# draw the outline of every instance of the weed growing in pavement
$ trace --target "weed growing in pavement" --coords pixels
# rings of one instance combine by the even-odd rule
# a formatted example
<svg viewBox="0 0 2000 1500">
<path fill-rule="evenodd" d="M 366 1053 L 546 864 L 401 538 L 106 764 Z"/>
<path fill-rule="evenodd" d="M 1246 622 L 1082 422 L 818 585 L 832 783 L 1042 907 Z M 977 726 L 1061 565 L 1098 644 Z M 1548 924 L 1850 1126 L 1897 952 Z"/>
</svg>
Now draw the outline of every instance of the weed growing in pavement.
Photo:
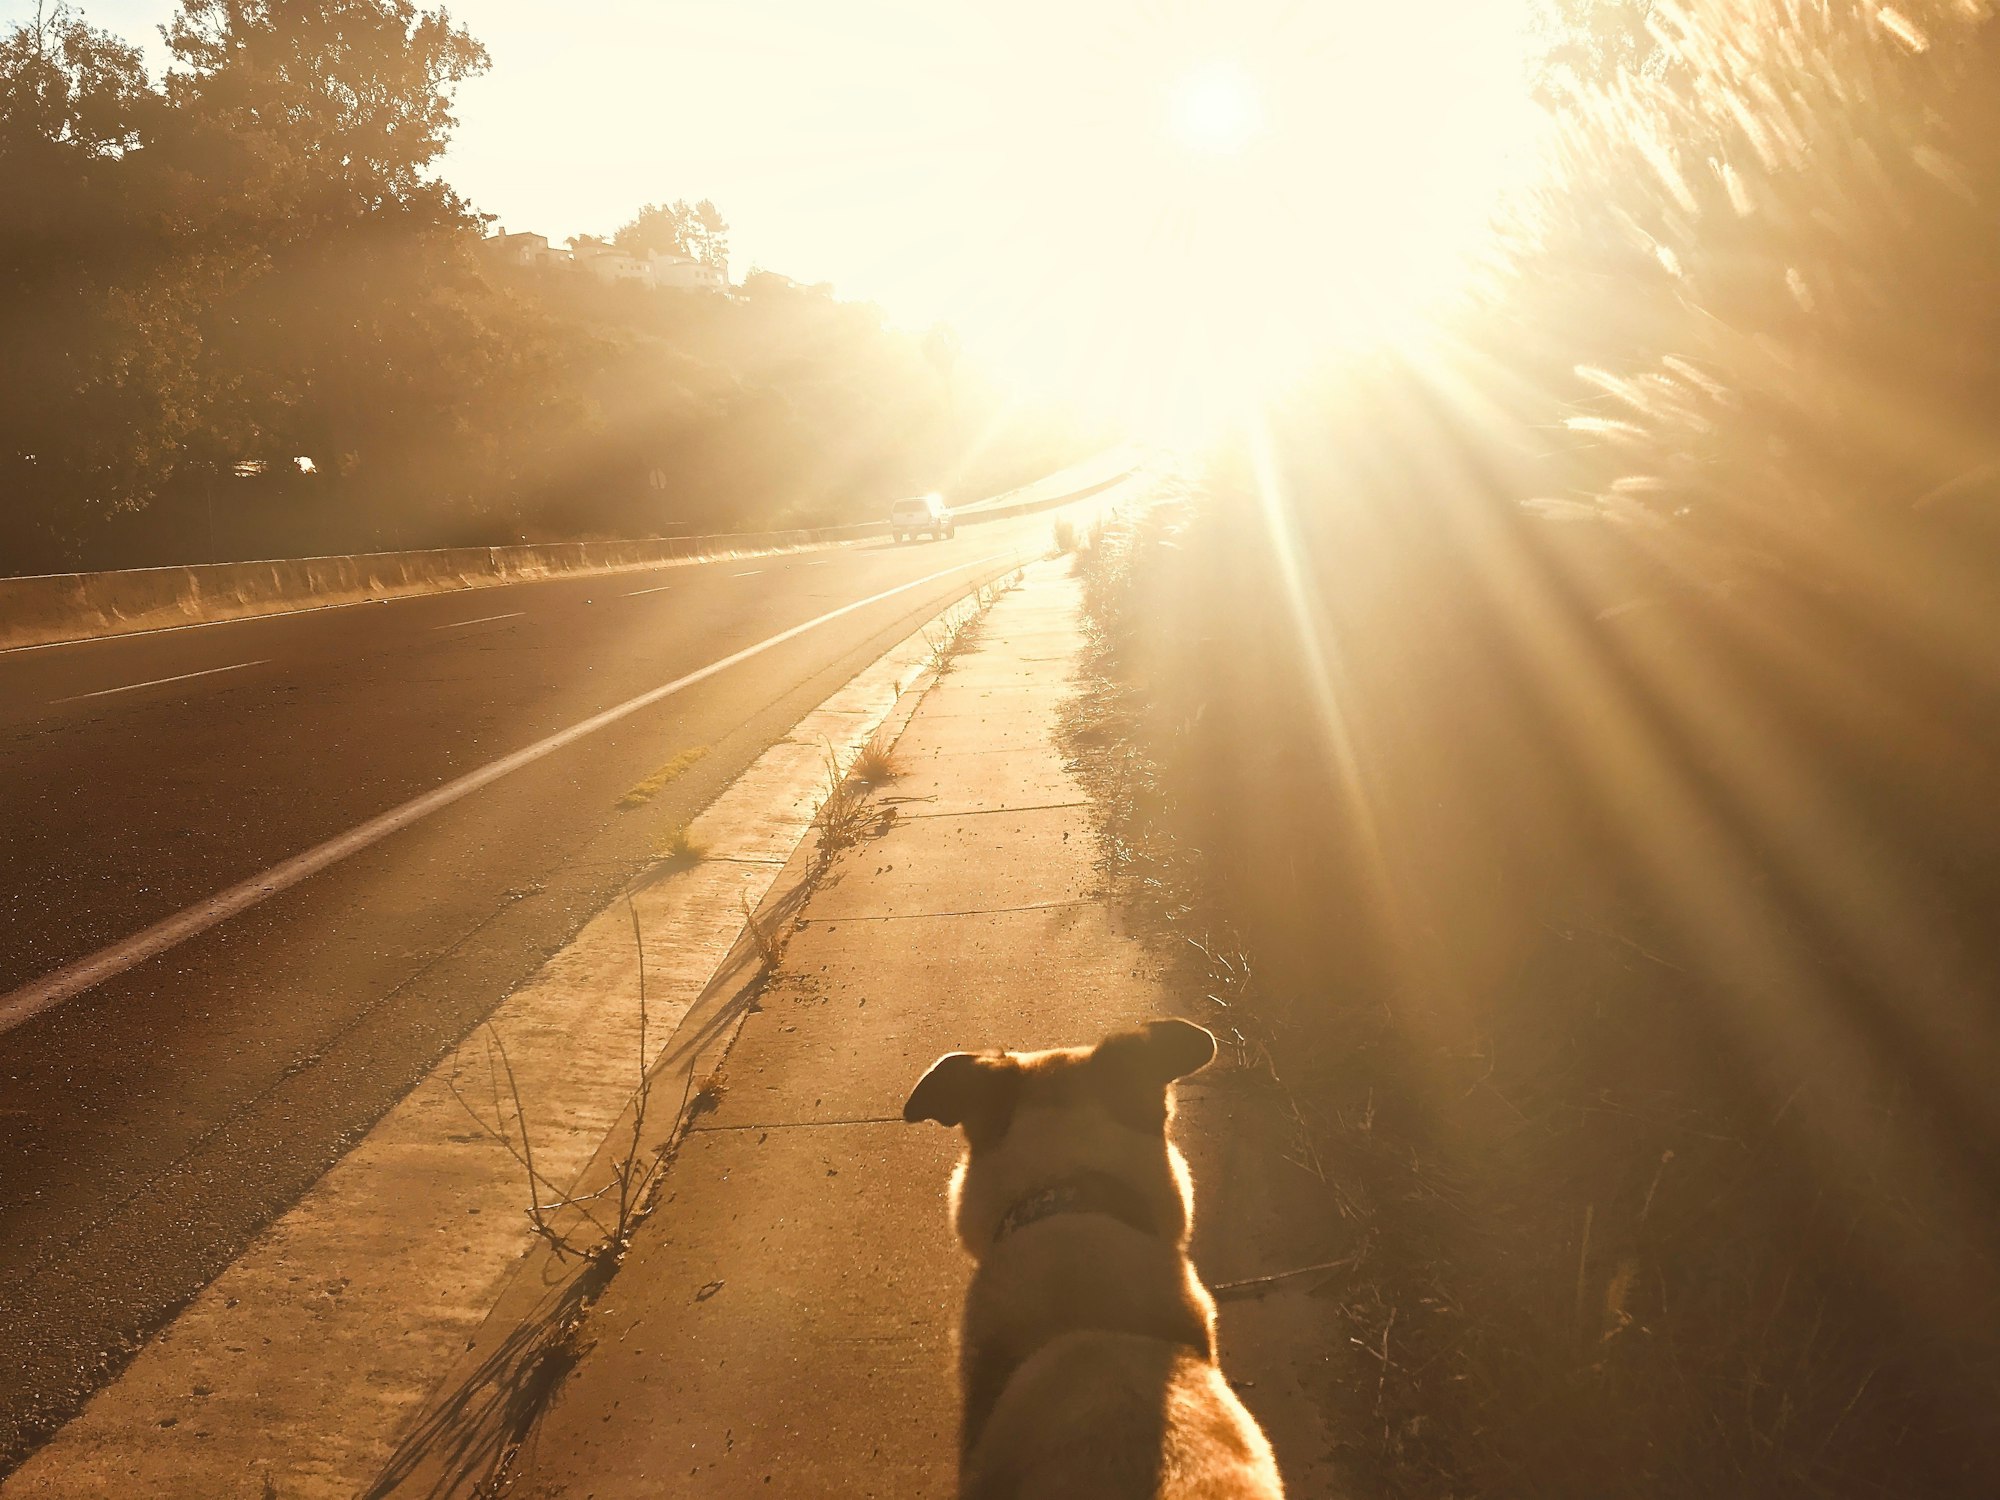
<svg viewBox="0 0 2000 1500">
<path fill-rule="evenodd" d="M 947 627 L 941 627 L 940 633 L 935 635 L 928 630 L 923 634 L 928 652 L 927 665 L 934 676 L 942 676 L 951 659 L 952 638 Z"/>
<path fill-rule="evenodd" d="M 636 1082 L 622 1112 L 630 1127 L 622 1152 L 610 1166 L 611 1181 L 592 1193 L 571 1196 L 547 1178 L 537 1165 L 533 1134 L 516 1072 L 502 1035 L 490 1021 L 483 1025 L 492 1119 L 483 1114 L 462 1089 L 459 1055 L 445 1081 L 451 1094 L 483 1133 L 503 1147 L 525 1175 L 528 1201 L 525 1211 L 534 1232 L 561 1260 L 577 1259 L 606 1271 L 622 1260 L 635 1229 L 650 1210 L 650 1191 L 667 1156 L 668 1140 L 649 1148 L 645 1143 L 653 1097 L 650 1020 L 644 944 L 636 906 L 627 895 L 637 959 L 638 1005 Z M 675 1124 L 687 1117 L 688 1099 L 684 1094 Z"/>
<path fill-rule="evenodd" d="M 857 754 L 851 768 L 851 773 L 855 779 L 870 786 L 880 785 L 895 778 L 902 770 L 889 729 L 885 726 L 876 731 Z"/>
<path fill-rule="evenodd" d="M 1053 537 L 1056 553 L 1060 555 L 1070 553 L 1075 549 L 1077 537 L 1075 523 L 1067 518 L 1058 518 L 1053 525 Z"/>
<path fill-rule="evenodd" d="M 779 922 L 762 920 L 757 916 L 746 894 L 739 899 L 744 919 L 744 933 L 758 961 L 760 977 L 767 978 L 776 970 L 783 956 L 784 942 Z"/>
<path fill-rule="evenodd" d="M 926 630 L 924 637 L 929 652 L 927 664 L 935 676 L 943 676 L 954 660 L 971 642 L 971 631 L 997 600 L 998 592 L 992 585 L 979 589 L 963 607 L 947 613 L 933 630 Z"/>
<path fill-rule="evenodd" d="M 707 841 L 694 833 L 690 825 L 683 824 L 674 826 L 661 840 L 656 851 L 659 859 L 670 868 L 683 868 L 698 863 L 707 857 L 710 851 Z"/>
<path fill-rule="evenodd" d="M 728 1090 L 727 1074 L 719 1070 L 710 1073 L 694 1091 L 688 1107 L 688 1116 L 690 1120 L 712 1112 L 717 1109 Z"/>
<path fill-rule="evenodd" d="M 822 868 L 840 850 L 858 842 L 878 816 L 867 804 L 865 784 L 849 775 L 829 745 L 826 758 L 827 792 L 815 814 L 814 825 L 818 832 L 817 851 Z"/>
</svg>

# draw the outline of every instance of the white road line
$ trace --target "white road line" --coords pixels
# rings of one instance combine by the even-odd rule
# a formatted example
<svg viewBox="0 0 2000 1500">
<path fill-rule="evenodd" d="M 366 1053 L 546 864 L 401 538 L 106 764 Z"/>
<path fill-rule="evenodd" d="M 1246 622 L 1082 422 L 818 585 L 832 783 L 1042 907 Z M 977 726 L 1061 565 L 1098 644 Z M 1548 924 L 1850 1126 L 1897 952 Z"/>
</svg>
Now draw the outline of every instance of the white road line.
<svg viewBox="0 0 2000 1500">
<path fill-rule="evenodd" d="M 755 576 L 765 570 L 762 569 L 755 569 L 732 574 L 731 577 L 742 577 Z"/>
<path fill-rule="evenodd" d="M 925 576 L 828 611 L 597 714 L 442 785 L 118 942 L 0 997 L 0 1035 L 51 1008 L 243 912 L 517 770 L 542 759 L 634 713 L 835 620 L 908 591 L 1013 554 L 997 552 Z"/>
<path fill-rule="evenodd" d="M 523 617 L 525 610 L 448 623 L 431 627 L 434 630 L 449 629 L 500 620 Z"/>
<path fill-rule="evenodd" d="M 823 559 L 803 564 L 807 567 L 812 567 L 828 565 L 833 560 L 829 559 Z"/>
<path fill-rule="evenodd" d="M 253 661 L 239 663 L 105 689 L 49 700 L 51 706 L 88 699 L 238 670 L 257 665 L 265 664 L 269 659 L 261 659 Z"/>
<path fill-rule="evenodd" d="M 664 585 L 628 592 L 624 597 L 638 597 L 671 589 L 673 585 Z"/>
</svg>

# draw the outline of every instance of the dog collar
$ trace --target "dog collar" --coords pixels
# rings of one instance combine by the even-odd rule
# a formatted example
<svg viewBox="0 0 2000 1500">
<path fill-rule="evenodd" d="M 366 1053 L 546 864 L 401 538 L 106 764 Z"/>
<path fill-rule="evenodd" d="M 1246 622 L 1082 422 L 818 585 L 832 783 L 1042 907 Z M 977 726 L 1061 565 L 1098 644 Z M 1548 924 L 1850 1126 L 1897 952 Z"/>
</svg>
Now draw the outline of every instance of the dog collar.
<svg viewBox="0 0 2000 1500">
<path fill-rule="evenodd" d="M 1110 1216 L 1147 1235 L 1158 1233 L 1151 1209 L 1142 1194 L 1130 1185 L 1105 1173 L 1089 1172 L 1050 1184 L 1016 1201 L 1003 1216 L 992 1238 L 995 1246 L 1015 1231 L 1059 1214 L 1100 1214 Z"/>
</svg>

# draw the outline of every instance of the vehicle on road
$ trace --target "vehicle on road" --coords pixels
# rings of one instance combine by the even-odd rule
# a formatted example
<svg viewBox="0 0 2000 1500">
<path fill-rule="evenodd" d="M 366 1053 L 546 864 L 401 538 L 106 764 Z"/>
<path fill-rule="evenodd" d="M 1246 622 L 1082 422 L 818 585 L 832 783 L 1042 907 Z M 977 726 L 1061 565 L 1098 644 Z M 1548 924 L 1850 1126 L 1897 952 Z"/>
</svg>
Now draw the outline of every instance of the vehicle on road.
<svg viewBox="0 0 2000 1500">
<path fill-rule="evenodd" d="M 934 541 L 954 536 L 956 527 L 952 513 L 938 493 L 932 493 L 899 500 L 893 505 L 890 515 L 890 532 L 898 543 L 910 540 L 920 533 L 926 534 Z"/>
</svg>

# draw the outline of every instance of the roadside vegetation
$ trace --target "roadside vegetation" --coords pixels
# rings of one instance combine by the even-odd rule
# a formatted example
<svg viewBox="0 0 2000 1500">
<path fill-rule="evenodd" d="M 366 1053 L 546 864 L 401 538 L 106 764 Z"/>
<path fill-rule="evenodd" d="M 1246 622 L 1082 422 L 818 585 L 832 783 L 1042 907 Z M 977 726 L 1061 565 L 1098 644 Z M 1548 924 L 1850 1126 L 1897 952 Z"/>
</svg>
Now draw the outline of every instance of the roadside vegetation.
<svg viewBox="0 0 2000 1500">
<path fill-rule="evenodd" d="M 1992 272 L 2000 198 L 2000 28 L 1981 6 L 1775 7 L 1713 0 L 1675 8 L 1569 54 L 1547 83 L 1566 109 L 1559 178 L 1522 206 L 1478 302 L 1426 353 L 1330 373 L 1083 574 L 1099 632 L 1098 687 L 1070 743 L 1113 783 L 1106 868 L 1187 939 L 1222 1035 L 1278 1078 L 1298 1117 L 1299 1204 L 1357 1264 L 1315 1292 L 1338 1301 L 1351 1337 L 1328 1353 L 1323 1397 L 1357 1494 L 1962 1496 L 2000 1492 L 1987 1397 L 2000 1386 L 2000 1213 L 1996 1212 L 2000 847 L 2000 287 Z"/>
<path fill-rule="evenodd" d="M 617 805 L 621 811 L 630 811 L 644 806 L 708 754 L 707 746 L 695 746 L 680 751 L 633 786 L 621 797 Z"/>
<path fill-rule="evenodd" d="M 876 519 L 890 496 L 913 489 L 995 493 L 1080 455 L 1088 441 L 1051 411 L 1008 404 L 956 361 L 949 336 L 895 331 L 875 308 L 759 271 L 725 294 L 604 284 L 575 266 L 509 266 L 481 239 L 491 220 L 438 175 L 457 86 L 489 67 L 484 47 L 446 13 L 392 0 L 187 0 L 168 22 L 169 71 L 152 79 L 138 51 L 66 4 L 38 0 L 0 39 L 0 173 L 9 197 L 0 235 L 0 320 L 9 332 L 0 396 L 0 573 L 597 537 L 675 536 Z M 709 202 L 648 205 L 615 234 L 621 246 L 675 249 L 726 268 L 728 225 Z M 613 226 L 544 226 L 553 236 Z"/>
<path fill-rule="evenodd" d="M 857 780 L 871 787 L 883 785 L 901 774 L 903 768 L 896 752 L 895 740 L 885 727 L 872 735 L 857 754 L 851 768 L 851 774 Z"/>
<path fill-rule="evenodd" d="M 658 846 L 658 856 L 662 863 L 671 868 L 685 868 L 699 863 L 708 856 L 709 847 L 706 841 L 687 824 L 679 824 L 670 829 L 662 838 Z"/>
</svg>

